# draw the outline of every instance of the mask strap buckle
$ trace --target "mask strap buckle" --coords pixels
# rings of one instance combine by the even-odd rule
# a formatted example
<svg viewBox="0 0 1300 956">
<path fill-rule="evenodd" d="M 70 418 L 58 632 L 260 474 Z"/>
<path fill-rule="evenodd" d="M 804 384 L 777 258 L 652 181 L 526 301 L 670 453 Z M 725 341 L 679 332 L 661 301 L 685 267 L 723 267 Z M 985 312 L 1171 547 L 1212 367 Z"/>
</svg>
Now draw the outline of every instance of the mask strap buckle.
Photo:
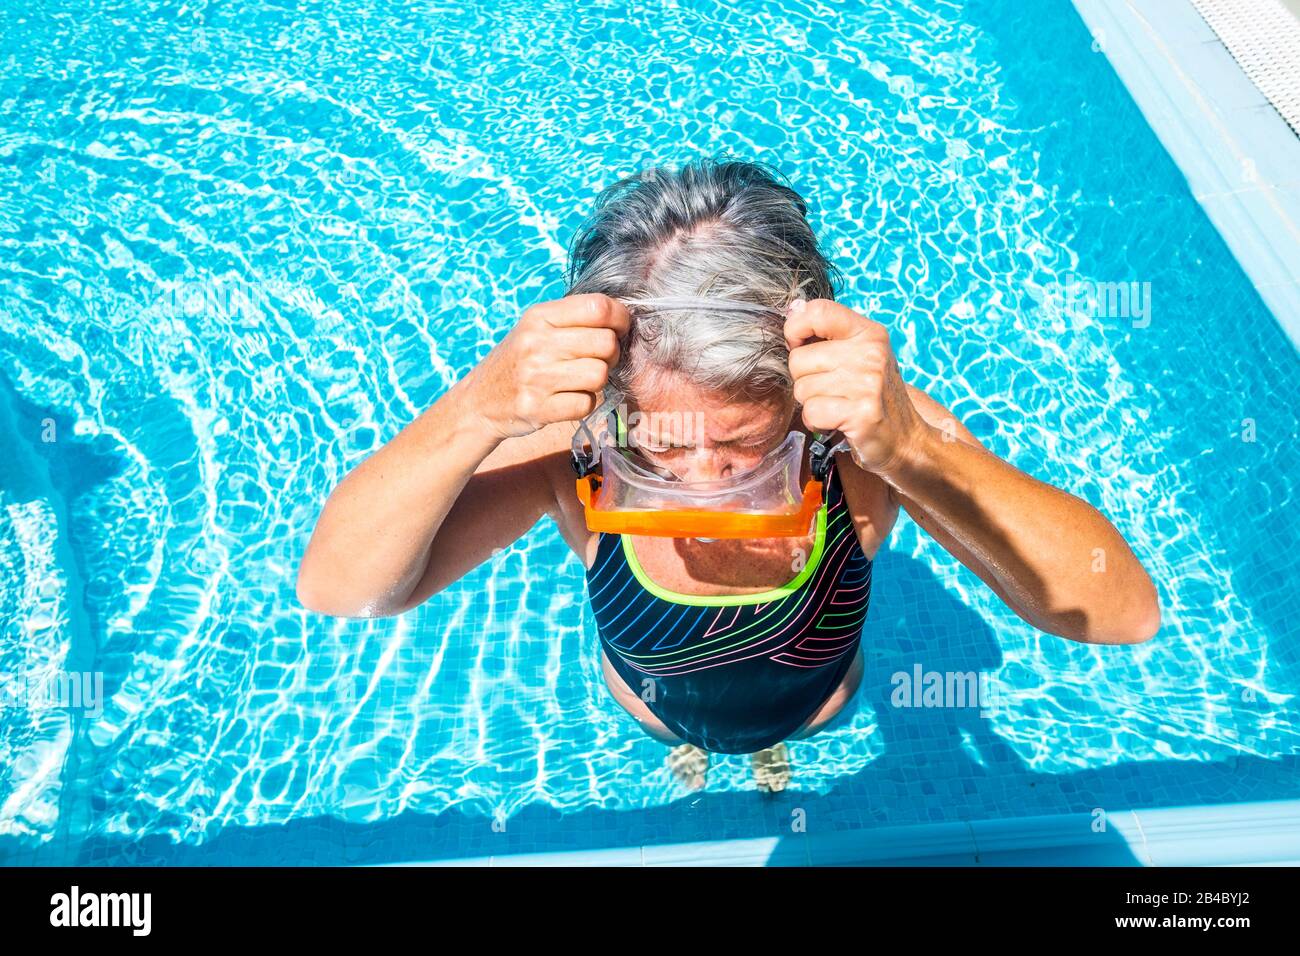
<svg viewBox="0 0 1300 956">
<path fill-rule="evenodd" d="M 839 431 L 828 433 L 819 432 L 815 433 L 810 449 L 812 475 L 817 481 L 825 482 L 833 461 L 835 453 L 849 449 L 849 444 Z M 838 441 L 832 441 L 836 436 L 840 436 Z"/>
<path fill-rule="evenodd" d="M 571 464 L 578 478 L 585 478 L 599 466 L 601 451 L 601 444 L 597 439 L 589 423 L 598 422 L 607 417 L 606 429 L 616 434 L 617 423 L 614 417 L 618 406 L 624 399 L 623 394 L 616 390 L 609 390 L 606 399 L 589 415 L 580 421 L 571 444 Z"/>
</svg>

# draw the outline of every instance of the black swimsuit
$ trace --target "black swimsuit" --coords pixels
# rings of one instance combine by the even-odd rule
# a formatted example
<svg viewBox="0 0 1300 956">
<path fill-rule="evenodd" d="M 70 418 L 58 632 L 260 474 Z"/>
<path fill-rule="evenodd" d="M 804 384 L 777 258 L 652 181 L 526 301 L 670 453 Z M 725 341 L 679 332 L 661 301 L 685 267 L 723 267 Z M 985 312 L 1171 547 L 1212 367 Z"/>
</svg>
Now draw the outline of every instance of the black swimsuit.
<svg viewBox="0 0 1300 956">
<path fill-rule="evenodd" d="M 621 679 L 676 736 L 705 750 L 720 753 L 752 753 L 771 747 L 798 731 L 843 681 L 858 649 L 870 595 L 872 563 L 862 551 L 833 465 L 826 483 L 825 503 L 818 514 L 816 538 L 806 566 L 785 586 L 749 595 L 699 596 L 674 593 L 651 582 L 636 560 L 629 537 L 601 533 L 596 559 L 585 577 L 603 648 Z"/>
</svg>

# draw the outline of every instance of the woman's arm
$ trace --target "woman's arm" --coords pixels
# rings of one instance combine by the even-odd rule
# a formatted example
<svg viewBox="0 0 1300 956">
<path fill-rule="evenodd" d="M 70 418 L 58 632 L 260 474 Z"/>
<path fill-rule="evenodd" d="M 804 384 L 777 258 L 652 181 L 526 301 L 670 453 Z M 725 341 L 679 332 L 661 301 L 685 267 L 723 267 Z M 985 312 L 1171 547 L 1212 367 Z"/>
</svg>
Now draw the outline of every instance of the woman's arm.
<svg viewBox="0 0 1300 956">
<path fill-rule="evenodd" d="M 527 532 L 556 502 L 554 475 L 562 425 L 591 413 L 618 353 L 618 338 L 627 333 L 627 310 L 615 300 L 596 295 L 571 297 L 531 307 L 501 343 L 461 381 L 378 452 L 347 475 L 327 500 L 298 572 L 298 599 L 308 608 L 337 616 L 378 616 L 396 614 L 413 607 Z"/>
<path fill-rule="evenodd" d="M 1156 588 L 1120 534 L 1097 510 L 1080 499 L 1022 473 L 988 451 L 938 403 L 902 383 L 885 328 L 827 299 L 793 307 L 786 328 L 796 398 L 802 403 L 808 428 L 842 431 L 850 442 L 855 463 L 884 480 L 907 512 L 942 545 L 983 580 L 1023 619 L 1046 632 L 1089 643 L 1137 643 L 1151 638 L 1160 627 Z"/>
<path fill-rule="evenodd" d="M 1161 622 L 1156 587 L 1121 535 L 1101 513 L 1085 501 L 1024 474 L 990 452 L 939 403 L 909 385 L 908 392 L 923 421 L 902 455 L 880 474 L 908 514 L 938 542 L 989 585 L 1020 617 L 1041 630 L 1082 642 L 1116 644 L 1143 642 L 1155 635 Z"/>
<path fill-rule="evenodd" d="M 474 394 L 461 381 L 378 452 L 347 475 L 327 500 L 299 569 L 297 593 L 302 604 L 312 610 L 338 616 L 382 616 L 404 612 L 439 589 L 427 586 L 427 579 L 439 569 L 431 560 L 436 544 L 442 552 L 459 551 L 461 576 L 489 556 L 493 547 L 502 547 L 526 533 L 547 508 L 551 490 L 526 452 L 533 436 L 503 441 L 486 428 L 476 412 Z M 439 531 L 464 496 L 471 501 L 492 501 L 495 508 L 475 508 L 476 534 L 458 533 L 455 550 Z M 457 579 L 448 575 L 440 587 Z M 512 460 L 502 466 L 502 455 Z"/>
</svg>

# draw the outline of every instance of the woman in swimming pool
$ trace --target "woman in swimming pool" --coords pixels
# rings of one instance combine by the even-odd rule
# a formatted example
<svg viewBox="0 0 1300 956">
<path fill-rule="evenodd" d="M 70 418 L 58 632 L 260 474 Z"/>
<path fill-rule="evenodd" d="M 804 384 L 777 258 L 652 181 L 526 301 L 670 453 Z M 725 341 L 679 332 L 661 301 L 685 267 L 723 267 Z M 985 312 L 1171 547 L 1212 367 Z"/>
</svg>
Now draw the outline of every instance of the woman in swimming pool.
<svg viewBox="0 0 1300 956">
<path fill-rule="evenodd" d="M 346 476 L 324 507 L 298 574 L 298 598 L 310 609 L 341 616 L 396 615 L 430 598 L 550 515 L 583 563 L 602 645 L 603 674 L 615 699 L 655 738 L 671 745 L 670 764 L 688 786 L 703 786 L 708 752 L 753 753 L 760 788 L 781 790 L 790 772 L 783 741 L 814 735 L 850 701 L 862 677 L 860 638 L 870 593 L 872 560 L 902 509 L 1029 623 L 1049 633 L 1089 643 L 1136 643 L 1152 638 L 1159 626 L 1157 595 L 1151 580 L 1116 529 L 1086 502 L 1026 475 L 989 452 L 940 403 L 903 381 L 882 324 L 835 302 L 834 267 L 819 253 L 802 198 L 758 164 L 705 160 L 624 180 L 609 189 L 572 247 L 567 296 L 533 306 L 483 361 L 381 450 Z M 625 395 L 620 421 L 635 464 L 652 480 L 742 482 L 798 438 L 809 443 L 829 432 L 843 442 L 808 467 L 825 479 L 815 521 L 801 534 L 747 538 L 595 532 L 575 490 L 571 444 L 578 426 L 609 393 Z M 1104 573 L 1094 573 L 1098 550 L 1105 555 Z"/>
</svg>

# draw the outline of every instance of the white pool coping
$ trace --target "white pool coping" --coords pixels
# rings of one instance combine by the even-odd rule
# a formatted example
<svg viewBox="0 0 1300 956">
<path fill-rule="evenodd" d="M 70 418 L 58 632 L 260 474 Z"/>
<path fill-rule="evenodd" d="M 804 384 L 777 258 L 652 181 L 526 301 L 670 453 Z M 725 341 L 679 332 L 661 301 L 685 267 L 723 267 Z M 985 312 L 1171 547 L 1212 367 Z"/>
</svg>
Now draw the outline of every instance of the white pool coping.
<svg viewBox="0 0 1300 956">
<path fill-rule="evenodd" d="M 816 831 L 753 839 L 639 846 L 552 853 L 519 854 L 387 864 L 401 866 L 860 866 L 1300 866 L 1300 800 L 1159 808 L 955 822 L 885 828 Z"/>
<path fill-rule="evenodd" d="M 1300 139 L 1246 74 L 1190 0 L 1072 0 L 1094 38 L 1094 47 L 1105 54 L 1162 144 L 1183 172 L 1193 193 L 1265 303 L 1300 350 Z"/>
</svg>

